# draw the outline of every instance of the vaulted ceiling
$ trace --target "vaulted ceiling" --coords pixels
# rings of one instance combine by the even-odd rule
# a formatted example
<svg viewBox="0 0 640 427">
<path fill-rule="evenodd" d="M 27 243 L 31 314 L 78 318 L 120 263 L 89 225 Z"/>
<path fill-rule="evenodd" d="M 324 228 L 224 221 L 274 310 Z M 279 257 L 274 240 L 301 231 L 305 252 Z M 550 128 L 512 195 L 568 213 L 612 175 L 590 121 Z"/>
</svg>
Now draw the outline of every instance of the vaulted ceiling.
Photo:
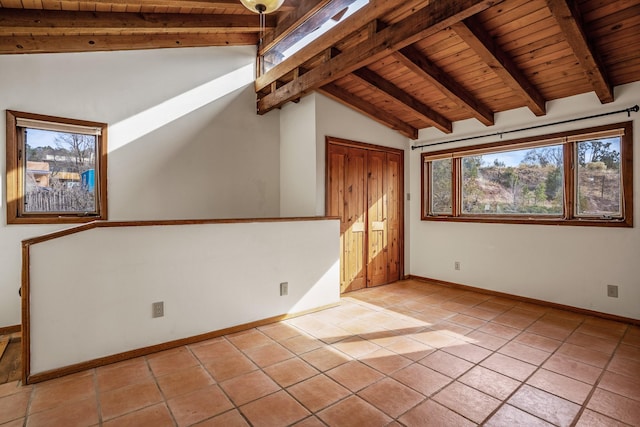
<svg viewBox="0 0 640 427">
<path fill-rule="evenodd" d="M 640 0 L 369 0 L 368 4 L 336 27 L 256 79 L 257 112 L 263 114 L 314 91 L 318 91 L 413 139 L 417 138 L 419 129 L 434 127 L 446 133 L 452 132 L 452 122 L 474 118 L 487 126 L 493 125 L 495 113 L 525 106 L 538 116 L 546 114 L 546 101 L 593 91 L 603 104 L 614 101 L 613 87 L 640 80 Z M 204 46 L 257 45 L 260 35 L 258 16 L 244 8 L 238 0 L 0 0 L 0 54 L 69 52 Z M 298 26 L 315 29 L 322 18 L 336 15 L 352 2 L 348 0 L 286 0 L 280 11 L 266 16 L 265 33 L 260 51 L 267 54 Z"/>
</svg>

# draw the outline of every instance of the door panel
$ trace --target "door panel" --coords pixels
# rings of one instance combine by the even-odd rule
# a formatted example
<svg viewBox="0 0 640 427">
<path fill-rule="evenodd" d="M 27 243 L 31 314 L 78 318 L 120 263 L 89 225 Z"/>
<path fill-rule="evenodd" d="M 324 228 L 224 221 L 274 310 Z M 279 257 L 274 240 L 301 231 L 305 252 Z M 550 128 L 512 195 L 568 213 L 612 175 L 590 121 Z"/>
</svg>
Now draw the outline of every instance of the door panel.
<svg viewBox="0 0 640 427">
<path fill-rule="evenodd" d="M 345 248 L 345 268 L 347 272 L 346 280 L 347 286 L 343 292 L 356 290 L 366 287 L 365 251 L 366 239 L 365 197 L 366 193 L 365 183 L 366 151 L 350 148 L 346 157 L 345 180 L 345 210 L 347 214 L 345 236 L 349 245 Z"/>
<path fill-rule="evenodd" d="M 365 254 L 365 186 L 364 175 L 365 171 L 366 151 L 340 146 L 332 146 L 328 154 L 328 185 L 327 214 L 331 216 L 337 216 L 341 217 L 340 238 L 341 292 L 347 292 L 366 287 Z"/>
<path fill-rule="evenodd" d="M 402 179 L 403 171 L 402 154 L 397 152 L 357 147 L 329 142 L 327 146 L 327 215 L 340 217 L 341 221 L 340 251 L 341 273 L 341 292 L 353 291 L 364 287 L 381 285 L 400 279 L 402 274 L 402 206 L 403 200 Z"/>
<path fill-rule="evenodd" d="M 402 212 L 401 207 L 403 202 L 402 181 L 401 168 L 402 170 L 402 159 L 399 154 L 393 153 L 387 153 L 387 164 L 386 171 L 387 183 L 386 187 L 387 207 L 386 221 L 387 229 L 387 258 L 388 274 L 387 281 L 390 282 L 396 281 L 401 279 L 401 236 Z"/>
<path fill-rule="evenodd" d="M 333 216 L 340 217 L 340 265 L 344 267 L 345 263 L 344 257 L 345 251 L 345 231 L 346 217 L 345 212 L 344 173 L 346 151 L 343 147 L 337 146 L 327 153 L 327 216 Z M 346 282 L 345 275 L 345 268 L 341 267 L 340 274 L 341 292 L 345 292 L 341 285 Z"/>
<path fill-rule="evenodd" d="M 368 286 L 376 286 L 382 284 L 387 283 L 387 254 L 386 211 L 387 199 L 385 181 L 385 175 L 386 153 L 376 151 L 372 151 L 368 153 L 367 171 L 368 195 L 368 237 L 367 272 Z"/>
</svg>

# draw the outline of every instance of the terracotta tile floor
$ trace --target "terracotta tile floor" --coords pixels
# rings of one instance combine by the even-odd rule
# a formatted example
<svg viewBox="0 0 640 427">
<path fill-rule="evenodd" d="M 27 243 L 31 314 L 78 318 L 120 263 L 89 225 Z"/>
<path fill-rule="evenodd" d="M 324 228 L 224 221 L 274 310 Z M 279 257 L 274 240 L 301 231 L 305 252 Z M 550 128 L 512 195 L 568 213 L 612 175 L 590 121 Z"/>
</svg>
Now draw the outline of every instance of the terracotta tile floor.
<svg viewBox="0 0 640 427">
<path fill-rule="evenodd" d="M 24 387 L 17 382 L 0 385 L 0 426 L 248 426 L 378 426 L 391 425 L 422 426 L 615 426 L 640 426 L 640 327 L 520 302 L 413 281 L 403 282 L 348 294 L 339 306 L 286 321 Z"/>
</svg>

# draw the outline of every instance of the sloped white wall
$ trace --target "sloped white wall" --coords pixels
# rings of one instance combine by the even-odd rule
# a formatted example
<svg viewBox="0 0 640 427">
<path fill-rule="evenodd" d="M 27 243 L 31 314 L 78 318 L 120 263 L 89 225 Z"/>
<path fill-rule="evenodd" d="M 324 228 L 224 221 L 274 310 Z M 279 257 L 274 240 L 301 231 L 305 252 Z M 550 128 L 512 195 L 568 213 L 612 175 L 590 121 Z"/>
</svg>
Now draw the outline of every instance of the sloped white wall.
<svg viewBox="0 0 640 427">
<path fill-rule="evenodd" d="M 437 279 L 638 319 L 640 319 L 640 234 L 638 211 L 640 200 L 640 151 L 637 146 L 640 139 L 639 113 L 635 113 L 629 118 L 623 114 L 556 126 L 510 135 L 514 138 L 558 132 L 634 120 L 634 208 L 635 226 L 631 228 L 611 228 L 463 223 L 439 223 L 420 220 L 420 149 L 411 153 L 411 186 L 416 197 L 411 206 L 411 274 Z M 548 115 L 537 118 L 525 108 L 497 114 L 495 127 L 486 128 L 471 120 L 455 124 L 453 134 L 446 136 L 437 131 L 422 131 L 416 145 L 430 143 L 548 123 L 624 109 L 640 102 L 640 82 L 615 88 L 615 103 L 602 105 L 593 93 L 547 103 Z M 619 285 L 619 299 L 606 297 L 606 284 Z M 494 137 L 454 145 L 459 146 L 490 142 Z M 461 261 L 461 270 L 454 271 L 454 261 Z M 450 145 L 441 145 L 433 149 L 442 149 Z"/>
<path fill-rule="evenodd" d="M 109 220 L 270 217 L 279 217 L 279 112 L 275 111 L 264 116 L 256 116 L 253 86 L 254 47 L 221 47 L 217 48 L 192 48 L 115 52 L 27 55 L 0 55 L 0 110 L 9 109 L 49 115 L 105 122 L 109 124 Z M 20 324 L 20 300 L 18 296 L 21 263 L 20 240 L 63 228 L 59 226 L 6 225 L 5 148 L 0 153 L 0 327 Z M 5 144 L 5 120 L 3 112 L 0 122 L 0 146 Z"/>
<path fill-rule="evenodd" d="M 108 228 L 93 229 L 31 246 L 31 375 L 106 356 L 205 333 L 288 313 L 297 313 L 339 302 L 339 220 L 309 220 L 305 221 L 252 222 L 210 224 Z M 151 304 L 164 301 L 164 317 L 152 318 Z M 288 282 L 288 295 L 280 296 L 280 282 Z"/>
</svg>

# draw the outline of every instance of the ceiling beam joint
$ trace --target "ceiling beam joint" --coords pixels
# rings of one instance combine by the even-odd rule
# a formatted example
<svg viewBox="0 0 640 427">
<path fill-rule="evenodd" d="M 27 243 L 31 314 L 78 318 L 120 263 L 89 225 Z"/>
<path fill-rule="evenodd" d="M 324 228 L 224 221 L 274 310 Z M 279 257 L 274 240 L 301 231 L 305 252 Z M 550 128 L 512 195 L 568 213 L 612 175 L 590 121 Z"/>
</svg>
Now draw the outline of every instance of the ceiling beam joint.
<svg viewBox="0 0 640 427">
<path fill-rule="evenodd" d="M 382 93 L 396 102 L 401 104 L 406 108 L 410 109 L 423 120 L 435 127 L 443 132 L 448 134 L 452 132 L 452 122 L 423 103 L 396 86 L 381 77 L 367 68 L 363 68 L 353 72 L 352 75 L 356 77 L 359 81 L 367 85 L 371 90 Z"/>
<path fill-rule="evenodd" d="M 430 2 L 425 6 L 402 20 L 376 33 L 375 37 L 370 38 L 344 51 L 336 57 L 315 67 L 306 74 L 258 100 L 258 114 L 263 114 L 294 99 L 326 85 L 358 69 L 366 66 L 390 54 L 395 51 L 425 38 L 458 22 L 492 6 L 499 1 L 483 0 L 459 0 L 452 3 L 445 1 Z M 256 89 L 260 90 L 257 84 Z"/>
<path fill-rule="evenodd" d="M 408 46 L 393 54 L 404 66 L 408 68 L 415 74 L 426 80 L 434 86 L 448 98 L 462 107 L 467 109 L 473 116 L 486 126 L 494 125 L 494 114 L 490 109 L 482 104 L 469 92 L 446 73 L 429 60 L 425 55 L 412 46 Z"/>
<path fill-rule="evenodd" d="M 537 116 L 541 116 L 546 114 L 546 101 L 538 90 L 527 78 L 508 55 L 501 49 L 495 41 L 484 29 L 479 21 L 474 17 L 470 17 L 460 22 L 453 24 L 452 28 L 504 82 L 504 83 L 522 98 L 529 109 Z"/>
<path fill-rule="evenodd" d="M 375 121 L 396 131 L 409 138 L 414 140 L 418 138 L 418 129 L 393 116 L 386 114 L 374 105 L 350 93 L 345 91 L 335 84 L 331 83 L 317 90 L 323 94 L 334 100 L 360 112 Z"/>
<path fill-rule="evenodd" d="M 603 65 L 596 51 L 593 46 L 589 41 L 583 26 L 582 18 L 576 2 L 572 0 L 546 0 L 547 5 L 558 24 L 567 41 L 585 72 L 586 76 L 601 102 L 602 103 L 614 102 L 614 95 L 612 86 L 606 73 Z"/>
</svg>

